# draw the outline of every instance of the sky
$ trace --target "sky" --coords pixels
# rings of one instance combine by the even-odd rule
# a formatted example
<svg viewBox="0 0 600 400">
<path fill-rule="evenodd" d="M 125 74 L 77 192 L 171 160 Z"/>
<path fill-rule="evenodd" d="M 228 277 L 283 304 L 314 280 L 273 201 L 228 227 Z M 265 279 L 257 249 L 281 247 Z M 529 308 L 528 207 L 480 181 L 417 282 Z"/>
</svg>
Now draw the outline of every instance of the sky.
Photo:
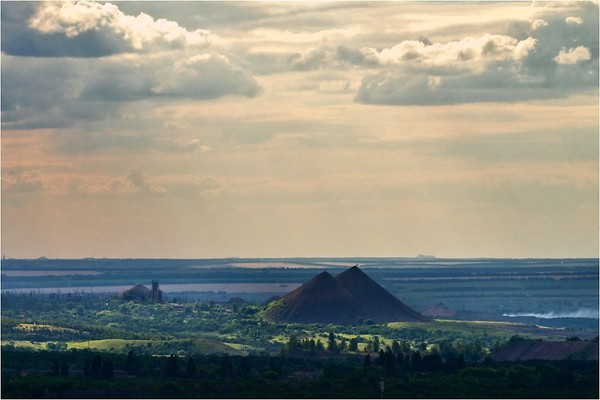
<svg viewBox="0 0 600 400">
<path fill-rule="evenodd" d="M 598 2 L 251 2 L 5 2 L 1 3 L 2 198 L 1 251 L 8 258 L 70 258 L 93 257 L 138 258 L 303 257 L 412 257 L 423 254 L 445 257 L 599 257 L 599 217 Z"/>
</svg>

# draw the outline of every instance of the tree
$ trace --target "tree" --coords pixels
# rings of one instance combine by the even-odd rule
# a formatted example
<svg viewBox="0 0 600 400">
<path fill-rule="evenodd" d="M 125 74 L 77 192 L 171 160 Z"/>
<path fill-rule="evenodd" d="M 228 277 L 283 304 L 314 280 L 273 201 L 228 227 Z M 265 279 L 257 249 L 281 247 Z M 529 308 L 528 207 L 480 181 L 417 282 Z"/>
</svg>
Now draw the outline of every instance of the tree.
<svg viewBox="0 0 600 400">
<path fill-rule="evenodd" d="M 411 359 L 412 369 L 416 371 L 417 370 L 419 370 L 421 362 L 422 357 L 419 351 L 413 351 L 412 354 Z"/>
<path fill-rule="evenodd" d="M 379 352 L 380 348 L 380 343 L 378 335 L 373 337 L 372 350 L 374 352 Z"/>
<path fill-rule="evenodd" d="M 59 361 L 56 359 L 54 359 L 53 362 L 53 375 L 55 376 L 59 376 L 60 372 L 59 365 Z"/>
<path fill-rule="evenodd" d="M 90 371 L 91 361 L 88 359 L 86 359 L 84 363 L 84 367 L 83 372 L 85 377 L 89 377 L 90 375 Z"/>
<path fill-rule="evenodd" d="M 316 350 L 319 351 L 325 351 L 324 346 L 320 339 L 317 339 L 316 344 Z"/>
<path fill-rule="evenodd" d="M 90 363 L 90 374 L 93 378 L 94 377 L 98 378 L 102 376 L 102 360 L 100 355 L 95 355 L 92 359 Z"/>
<path fill-rule="evenodd" d="M 329 333 L 327 350 L 330 351 L 338 351 L 337 343 L 336 342 L 334 333 L 330 331 Z"/>
<path fill-rule="evenodd" d="M 221 360 L 221 366 L 220 370 L 221 376 L 224 379 L 229 379 L 232 377 L 233 373 L 233 366 L 229 354 L 224 354 Z"/>
<path fill-rule="evenodd" d="M 62 376 L 69 376 L 69 366 L 66 360 L 61 363 L 60 374 Z"/>
<path fill-rule="evenodd" d="M 175 378 L 177 377 L 179 373 L 178 369 L 179 369 L 176 356 L 172 354 L 167 359 L 165 365 L 165 376 L 171 378 Z"/>
<path fill-rule="evenodd" d="M 287 349 L 291 352 L 300 348 L 300 345 L 296 336 L 296 335 L 291 334 L 293 335 L 290 335 L 287 345 Z"/>
<path fill-rule="evenodd" d="M 339 349 L 342 351 L 343 351 L 347 349 L 347 343 L 345 338 L 342 338 L 342 339 L 339 345 Z"/>
<path fill-rule="evenodd" d="M 186 368 L 186 376 L 189 378 L 195 378 L 197 374 L 197 368 L 195 363 L 192 357 L 189 357 L 188 362 Z"/>
<path fill-rule="evenodd" d="M 356 352 L 358 349 L 358 338 L 356 337 L 351 339 L 350 340 L 348 350 Z"/>
<path fill-rule="evenodd" d="M 112 360 L 106 358 L 102 364 L 102 377 L 106 379 L 112 379 L 113 377 L 113 365 Z"/>
<path fill-rule="evenodd" d="M 422 357 L 421 364 L 421 369 L 424 371 L 433 371 L 442 370 L 443 366 L 441 355 L 437 352 L 433 352 Z"/>
<path fill-rule="evenodd" d="M 389 346 L 386 346 L 386 350 L 384 354 L 384 361 L 383 365 L 384 365 L 388 373 L 389 374 L 396 364 L 396 358 L 394 354 Z"/>
<path fill-rule="evenodd" d="M 363 364 L 364 367 L 366 368 L 370 367 L 371 363 L 371 359 L 370 354 L 367 354 L 364 359 Z"/>
<path fill-rule="evenodd" d="M 384 365 L 385 353 L 383 349 L 380 349 L 379 352 L 378 356 L 376 360 L 376 364 L 379 365 Z"/>
<path fill-rule="evenodd" d="M 131 349 L 128 353 L 126 361 L 126 370 L 127 374 L 132 375 L 134 375 L 138 373 L 138 361 L 134 351 Z"/>
<path fill-rule="evenodd" d="M 401 352 L 400 345 L 397 340 L 393 340 L 391 349 L 394 355 L 397 357 L 397 355 Z"/>
<path fill-rule="evenodd" d="M 401 367 L 405 366 L 404 365 L 404 356 L 402 352 L 399 352 L 396 357 L 396 361 L 398 366 Z"/>
</svg>

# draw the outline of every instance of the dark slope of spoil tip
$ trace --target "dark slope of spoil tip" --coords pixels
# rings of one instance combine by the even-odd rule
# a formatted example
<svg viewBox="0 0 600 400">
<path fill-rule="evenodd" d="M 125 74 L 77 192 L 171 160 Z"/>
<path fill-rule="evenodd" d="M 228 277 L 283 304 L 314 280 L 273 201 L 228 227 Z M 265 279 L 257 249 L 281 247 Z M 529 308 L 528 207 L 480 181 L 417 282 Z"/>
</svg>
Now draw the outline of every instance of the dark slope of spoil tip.
<svg viewBox="0 0 600 400">
<path fill-rule="evenodd" d="M 269 305 L 263 316 L 266 320 L 282 322 L 350 324 L 356 320 L 358 304 L 351 294 L 332 276 L 327 272 L 322 272 L 287 294 L 281 299 L 274 302 Z"/>
<path fill-rule="evenodd" d="M 365 321 L 370 320 L 376 323 L 399 321 L 410 322 L 427 320 L 426 318 L 403 303 L 356 267 L 352 267 L 334 278 L 327 272 L 320 273 L 296 289 L 288 293 L 281 299 L 270 303 L 262 316 L 267 320 L 277 322 L 316 323 L 350 325 L 361 319 Z"/>
<path fill-rule="evenodd" d="M 381 323 L 397 321 L 409 322 L 424 321 L 428 319 L 405 304 L 373 280 L 356 266 L 354 266 L 336 276 L 335 279 L 341 283 L 353 296 L 357 300 L 360 305 L 358 311 L 359 316 L 365 319 L 369 319 L 376 323 Z"/>
</svg>

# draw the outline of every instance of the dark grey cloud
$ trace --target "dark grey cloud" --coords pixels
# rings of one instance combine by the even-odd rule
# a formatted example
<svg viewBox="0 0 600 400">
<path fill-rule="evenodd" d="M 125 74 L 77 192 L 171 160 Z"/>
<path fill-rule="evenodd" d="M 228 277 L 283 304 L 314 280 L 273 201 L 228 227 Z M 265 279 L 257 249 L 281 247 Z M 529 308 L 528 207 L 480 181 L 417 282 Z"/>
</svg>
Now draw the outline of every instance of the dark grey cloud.
<svg viewBox="0 0 600 400">
<path fill-rule="evenodd" d="M 225 56 L 214 53 L 193 56 L 179 61 L 167 67 L 165 71 L 160 75 L 160 80 L 151 90 L 158 95 L 171 96 L 183 96 L 201 99 L 211 99 L 229 95 L 239 95 L 249 97 L 254 97 L 260 94 L 262 90 L 259 84 L 251 74 L 233 63 Z"/>
<path fill-rule="evenodd" d="M 115 36 L 113 32 L 106 29 L 90 30 L 73 37 L 68 37 L 63 33 L 43 33 L 29 27 L 29 21 L 44 3 L 38 2 L 33 3 L 25 2 L 1 2 L 1 29 L 2 33 L 1 46 L 3 52 L 10 55 L 32 57 L 78 57 L 89 58 L 102 57 L 120 53 L 132 51 L 133 47 L 121 37 Z"/>
<path fill-rule="evenodd" d="M 161 98 L 166 99 L 184 98 L 206 100 L 229 95 L 251 97 L 261 94 L 261 86 L 250 72 L 217 51 L 208 49 L 211 33 L 203 30 L 188 31 L 172 21 L 154 19 L 147 15 L 127 16 L 114 5 L 94 3 L 24 3 L 2 2 L 2 127 L 10 129 L 56 128 L 70 127 L 79 122 L 99 121 L 110 116 L 117 117 L 122 103 Z M 78 16 L 72 19 L 64 16 L 73 11 Z M 62 7 L 84 7 L 79 9 L 65 11 Z"/>
<path fill-rule="evenodd" d="M 480 102 L 509 102 L 566 97 L 575 93 L 587 92 L 591 93 L 597 88 L 598 75 L 590 72 L 591 68 L 582 71 L 579 67 L 571 70 L 567 67 L 556 68 L 550 80 L 536 76 L 523 77 L 514 74 L 509 65 L 504 65 L 505 70 L 490 69 L 478 75 L 467 74 L 441 77 L 439 83 L 428 74 L 408 74 L 404 71 L 389 71 L 367 76 L 363 79 L 356 97 L 356 101 L 369 104 L 408 105 L 454 104 Z M 499 68 L 503 63 L 493 64 Z"/>
<path fill-rule="evenodd" d="M 2 107 L 2 128 L 14 129 L 61 128 L 71 126 L 79 121 L 98 121 L 110 116 L 114 116 L 117 111 L 115 105 L 107 103 L 102 104 L 85 102 L 79 99 L 79 93 L 83 80 L 87 77 L 86 71 L 92 64 L 94 60 L 84 59 L 40 58 L 30 58 L 7 56 L 2 54 L 2 83 L 1 87 Z"/>
<path fill-rule="evenodd" d="M 462 56 L 441 65 L 427 65 L 416 51 L 413 57 L 403 57 L 400 62 L 383 65 L 382 71 L 365 76 L 356 97 L 356 101 L 369 104 L 408 105 L 449 104 L 476 102 L 511 102 L 535 99 L 566 97 L 575 93 L 593 93 L 598 91 L 598 5 L 589 1 L 568 9 L 552 10 L 540 15 L 539 21 L 512 23 L 507 30 L 519 43 L 530 43 L 527 52 L 520 51 L 519 57 L 482 63 L 475 70 L 468 64 L 473 58 L 473 54 L 461 53 Z M 483 53 L 492 54 L 498 50 L 496 42 L 489 41 L 490 46 L 483 48 Z M 535 39 L 535 46 L 530 46 L 532 40 Z M 405 51 L 404 56 L 411 54 Z"/>
<path fill-rule="evenodd" d="M 337 58 L 343 62 L 346 62 L 352 65 L 358 66 L 371 67 L 375 67 L 379 65 L 376 60 L 370 59 L 360 50 L 345 46 L 341 45 L 337 47 L 336 54 Z"/>
</svg>

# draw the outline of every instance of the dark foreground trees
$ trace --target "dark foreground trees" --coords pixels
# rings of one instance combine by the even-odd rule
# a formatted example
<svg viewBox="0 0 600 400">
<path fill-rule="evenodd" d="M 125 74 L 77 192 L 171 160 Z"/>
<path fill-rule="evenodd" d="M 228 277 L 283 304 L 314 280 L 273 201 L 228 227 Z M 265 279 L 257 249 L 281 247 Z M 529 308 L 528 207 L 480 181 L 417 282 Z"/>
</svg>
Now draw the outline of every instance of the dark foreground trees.
<svg viewBox="0 0 600 400">
<path fill-rule="evenodd" d="M 136 375 L 129 375 L 126 369 L 132 365 L 132 354 L 90 353 L 86 351 L 44 352 L 2 351 L 2 398 L 17 398 L 68 397 L 73 398 L 339 398 L 375 398 L 380 396 L 379 383 L 385 381 L 385 398 L 598 398 L 598 363 L 579 361 L 499 363 L 486 362 L 468 365 L 454 361 L 451 368 L 437 358 L 422 357 L 417 367 L 408 362 L 392 364 L 390 352 L 385 349 L 379 363 L 378 356 L 368 365 L 363 364 L 364 354 L 343 358 L 306 358 L 274 357 L 266 354 L 258 356 L 199 355 L 191 357 L 154 357 L 135 354 Z M 53 374 L 55 362 L 69 365 L 70 375 Z M 81 371 L 87 360 L 90 364 L 87 376 Z M 104 372 L 107 365 L 114 368 L 112 376 Z"/>
</svg>

